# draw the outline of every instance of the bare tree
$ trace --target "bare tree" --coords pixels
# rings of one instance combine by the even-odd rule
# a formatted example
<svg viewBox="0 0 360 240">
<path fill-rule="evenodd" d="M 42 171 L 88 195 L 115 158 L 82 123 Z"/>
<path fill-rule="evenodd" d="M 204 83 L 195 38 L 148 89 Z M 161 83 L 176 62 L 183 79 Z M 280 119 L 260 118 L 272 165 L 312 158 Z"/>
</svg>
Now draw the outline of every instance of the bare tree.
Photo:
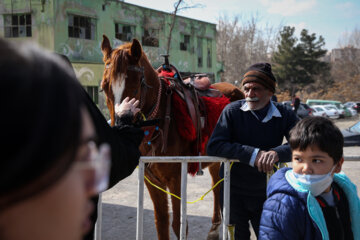
<svg viewBox="0 0 360 240">
<path fill-rule="evenodd" d="M 246 69 L 252 64 L 256 62 L 263 62 L 271 60 L 271 54 L 276 47 L 277 37 L 280 27 L 276 28 L 266 24 L 265 27 L 260 27 L 259 15 L 255 14 L 248 20 L 239 20 L 243 18 L 239 15 L 230 20 L 227 16 L 220 16 L 217 27 L 217 54 L 218 60 L 222 62 L 224 67 L 224 73 L 221 80 L 233 83 L 239 82 Z"/>
<path fill-rule="evenodd" d="M 360 29 L 359 27 L 355 27 L 352 32 L 347 32 L 339 39 L 338 44 L 337 44 L 339 48 L 349 47 L 360 48 Z"/>
<path fill-rule="evenodd" d="M 172 21 L 170 22 L 170 26 L 169 35 L 167 41 L 167 49 L 166 47 L 167 54 L 169 54 L 171 45 L 172 35 L 173 30 L 175 25 L 177 16 L 179 12 L 189 9 L 194 8 L 198 8 L 205 7 L 201 4 L 189 4 L 184 0 L 179 0 L 174 3 L 174 11 L 171 13 L 172 17 Z"/>
<path fill-rule="evenodd" d="M 353 31 L 343 35 L 338 42 L 337 49 L 333 49 L 331 53 L 331 77 L 334 81 L 333 83 L 323 84 L 314 84 L 308 88 L 305 94 L 305 98 L 318 98 L 338 100 L 343 102 L 356 100 L 360 98 L 360 87 L 359 83 L 360 79 L 360 29 L 355 27 Z"/>
</svg>

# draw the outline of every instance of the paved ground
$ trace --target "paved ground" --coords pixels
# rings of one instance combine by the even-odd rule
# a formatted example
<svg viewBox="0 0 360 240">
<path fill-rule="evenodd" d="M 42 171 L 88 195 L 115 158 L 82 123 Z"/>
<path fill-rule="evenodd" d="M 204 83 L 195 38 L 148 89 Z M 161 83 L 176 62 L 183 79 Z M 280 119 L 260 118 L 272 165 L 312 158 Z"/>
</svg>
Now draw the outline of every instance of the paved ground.
<svg viewBox="0 0 360 240">
<path fill-rule="evenodd" d="M 137 178 L 138 170 L 135 170 L 133 174 L 122 181 L 114 187 L 103 194 L 103 212 L 102 239 L 107 240 L 121 240 L 119 239 L 130 240 L 135 239 L 136 233 L 136 216 L 137 194 Z M 211 192 L 204 200 L 197 203 L 188 205 L 188 215 L 189 231 L 188 240 L 199 240 L 206 239 L 206 237 L 211 225 L 212 203 L 213 196 Z M 188 177 L 188 200 L 192 201 L 198 198 L 210 188 L 210 177 L 208 171 L 204 171 L 204 176 L 198 177 Z M 145 188 L 144 205 L 144 240 L 150 240 L 157 239 L 153 216 L 153 206 L 147 191 Z M 345 162 L 343 166 L 343 170 L 360 189 L 360 162 Z M 340 128 L 345 128 L 350 126 L 359 120 L 358 119 L 337 120 L 336 123 Z M 360 147 L 347 147 L 343 149 L 345 155 L 360 155 Z M 171 239 L 177 239 L 173 233 Z M 256 239 L 254 236 L 252 239 Z"/>
</svg>

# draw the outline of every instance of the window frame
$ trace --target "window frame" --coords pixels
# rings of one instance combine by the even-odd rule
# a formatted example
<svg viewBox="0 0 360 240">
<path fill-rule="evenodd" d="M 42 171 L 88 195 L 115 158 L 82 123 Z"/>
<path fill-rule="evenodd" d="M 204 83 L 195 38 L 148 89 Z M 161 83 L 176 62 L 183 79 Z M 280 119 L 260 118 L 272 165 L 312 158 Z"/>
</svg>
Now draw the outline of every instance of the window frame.
<svg viewBox="0 0 360 240">
<path fill-rule="evenodd" d="M 152 47 L 159 47 L 159 38 L 160 30 L 156 28 L 143 28 L 142 40 L 142 44 L 143 46 Z M 154 37 L 151 36 L 154 33 L 156 33 L 156 36 Z M 149 35 L 149 36 L 145 36 L 146 31 Z M 151 30 L 151 34 L 150 32 Z"/>
<path fill-rule="evenodd" d="M 71 38 L 89 40 L 96 40 L 96 31 L 97 19 L 93 17 L 89 16 L 86 16 L 74 13 L 68 13 L 68 37 Z"/>
<path fill-rule="evenodd" d="M 32 14 L 29 12 L 25 12 L 23 13 L 5 14 L 3 15 L 4 27 L 4 37 L 7 38 L 17 38 L 28 37 L 32 37 Z M 14 23 L 15 18 L 13 17 L 16 17 L 16 23 Z M 6 30 L 10 28 L 10 31 Z M 24 34 L 20 33 L 24 31 Z M 23 20 L 20 18 L 23 17 Z M 16 34 L 13 33 L 16 31 Z M 23 24 L 20 23 L 23 22 Z M 8 20 L 6 19 L 9 18 Z"/>
<path fill-rule="evenodd" d="M 203 37 L 197 37 L 197 65 L 199 68 L 203 67 Z"/>
<path fill-rule="evenodd" d="M 115 22 L 115 38 L 122 41 L 127 42 L 131 42 L 132 40 L 135 36 L 136 29 L 136 25 L 124 23 L 119 22 Z M 117 37 L 118 34 L 126 34 L 123 32 L 124 28 L 125 27 L 129 27 L 130 29 L 131 36 L 129 40 L 127 35 L 123 38 L 122 38 Z M 120 26 L 122 30 L 122 33 L 120 33 L 116 30 L 120 30 L 119 29 Z"/>
<path fill-rule="evenodd" d="M 97 86 L 90 85 L 88 86 L 84 86 L 86 91 L 89 95 L 90 96 L 94 103 L 98 105 L 99 103 L 99 87 Z"/>
<path fill-rule="evenodd" d="M 207 68 L 212 68 L 212 39 L 207 39 Z"/>
<path fill-rule="evenodd" d="M 190 51 L 191 47 L 191 35 L 189 34 L 181 34 L 181 36 L 182 42 L 180 42 L 180 46 L 179 46 L 181 51 Z M 188 39 L 188 41 L 185 40 Z"/>
</svg>

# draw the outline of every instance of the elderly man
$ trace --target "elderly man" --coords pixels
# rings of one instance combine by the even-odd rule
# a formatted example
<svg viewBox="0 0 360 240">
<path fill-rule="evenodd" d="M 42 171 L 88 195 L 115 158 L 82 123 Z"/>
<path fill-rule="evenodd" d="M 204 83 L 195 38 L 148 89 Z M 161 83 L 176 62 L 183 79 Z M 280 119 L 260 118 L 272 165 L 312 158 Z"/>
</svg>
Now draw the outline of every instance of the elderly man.
<svg viewBox="0 0 360 240">
<path fill-rule="evenodd" d="M 259 224 L 262 210 L 262 206 L 266 198 L 266 172 L 270 172 L 273 168 L 274 163 L 281 162 L 291 161 L 291 152 L 290 147 L 286 144 L 282 145 L 284 135 L 288 139 L 291 128 L 295 125 L 298 120 L 294 112 L 282 105 L 270 100 L 275 91 L 276 80 L 272 73 L 271 66 L 269 63 L 258 63 L 253 65 L 248 69 L 243 77 L 242 84 L 246 99 L 233 102 L 224 109 L 220 117 L 208 144 L 207 151 L 209 155 L 224 157 L 231 159 L 239 159 L 240 163 L 235 163 L 232 167 L 231 171 L 230 192 L 230 223 L 235 225 L 235 239 L 250 239 L 249 220 L 256 234 L 258 236 Z M 220 170 L 220 174 L 223 178 L 223 165 Z M 223 191 L 223 186 L 221 186 L 221 194 Z"/>
</svg>

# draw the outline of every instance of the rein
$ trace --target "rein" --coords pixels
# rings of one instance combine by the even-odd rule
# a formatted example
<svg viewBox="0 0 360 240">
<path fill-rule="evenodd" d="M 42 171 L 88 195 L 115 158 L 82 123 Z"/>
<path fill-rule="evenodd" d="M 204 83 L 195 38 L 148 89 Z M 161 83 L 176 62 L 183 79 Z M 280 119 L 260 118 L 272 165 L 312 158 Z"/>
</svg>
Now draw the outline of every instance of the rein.
<svg viewBox="0 0 360 240">
<path fill-rule="evenodd" d="M 144 67 L 139 67 L 135 65 L 131 65 L 127 67 L 127 70 L 141 73 L 141 86 L 145 86 L 143 87 L 145 88 L 141 87 L 140 102 L 140 109 L 142 109 L 145 103 L 141 100 L 146 96 L 147 89 L 149 88 L 153 88 L 153 86 L 148 85 L 146 82 L 144 71 Z M 160 80 L 159 81 L 159 86 L 156 103 L 152 110 L 150 112 L 147 118 L 151 120 L 152 119 L 154 119 L 158 112 L 161 98 L 162 84 Z M 135 92 L 135 96 L 136 94 L 138 92 Z M 144 90 L 144 91 L 142 90 L 143 88 Z"/>
</svg>

